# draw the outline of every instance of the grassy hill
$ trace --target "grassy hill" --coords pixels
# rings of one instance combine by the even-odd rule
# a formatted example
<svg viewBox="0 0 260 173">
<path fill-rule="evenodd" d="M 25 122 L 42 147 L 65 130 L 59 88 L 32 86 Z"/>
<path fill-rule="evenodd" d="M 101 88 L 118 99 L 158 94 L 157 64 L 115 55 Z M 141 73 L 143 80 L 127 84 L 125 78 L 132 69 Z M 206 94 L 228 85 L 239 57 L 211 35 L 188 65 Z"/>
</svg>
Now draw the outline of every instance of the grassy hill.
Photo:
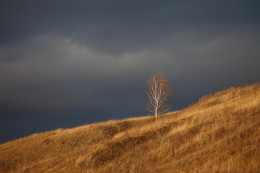
<svg viewBox="0 0 260 173">
<path fill-rule="evenodd" d="M 183 110 L 166 114 L 161 116 L 157 123 L 152 115 L 151 116 L 99 123 L 92 124 L 70 129 L 61 129 L 33 135 L 5 143 L 0 145 L 0 172 L 31 172 L 35 173 L 44 172 L 67 172 L 74 173 L 83 172 L 90 173 L 103 172 L 107 173 L 124 172 L 146 172 L 150 173 L 167 172 L 171 173 L 178 172 L 260 172 L 260 84 L 254 84 L 254 85 L 242 87 L 235 87 L 202 97 L 199 101 Z"/>
</svg>

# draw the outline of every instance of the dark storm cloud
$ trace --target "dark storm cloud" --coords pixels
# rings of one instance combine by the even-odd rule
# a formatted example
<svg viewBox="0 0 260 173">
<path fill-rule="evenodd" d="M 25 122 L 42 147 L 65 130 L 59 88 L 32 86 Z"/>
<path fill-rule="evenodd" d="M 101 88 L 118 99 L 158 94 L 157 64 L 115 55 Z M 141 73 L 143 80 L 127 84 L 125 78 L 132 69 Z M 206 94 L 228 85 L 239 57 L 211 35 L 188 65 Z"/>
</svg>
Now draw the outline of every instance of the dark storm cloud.
<svg viewBox="0 0 260 173">
<path fill-rule="evenodd" d="M 1 100 L 7 102 L 15 104 L 19 107 L 46 109 L 56 107 L 65 108 L 69 106 L 87 107 L 92 108 L 105 104 L 109 104 L 117 105 L 122 99 L 132 97 L 134 92 L 140 94 L 145 89 L 146 85 L 145 81 L 155 72 L 164 72 L 171 79 L 181 83 L 186 83 L 199 81 L 203 83 L 214 84 L 218 84 L 220 80 L 234 80 L 237 78 L 257 78 L 258 72 L 259 57 L 260 52 L 258 46 L 260 43 L 259 34 L 256 32 L 250 33 L 241 32 L 237 33 L 232 33 L 209 40 L 199 40 L 204 35 L 200 33 L 183 33 L 163 45 L 154 46 L 153 49 L 148 49 L 138 52 L 130 52 L 119 56 L 114 54 L 98 52 L 89 49 L 84 45 L 75 42 L 65 38 L 45 37 L 40 37 L 9 49 L 0 50 L 0 54 L 5 54 L 5 59 L 9 59 L 16 56 L 20 56 L 20 60 L 4 61 L 0 64 L 1 70 L 0 78 L 3 83 L 1 87 L 7 91 L 2 94 Z M 218 82 L 215 78 L 219 78 Z"/>
<path fill-rule="evenodd" d="M 203 95 L 212 92 L 231 86 L 255 82 L 259 81 L 260 29 L 259 25 L 260 21 L 259 2 L 255 1 L 152 1 L 82 1 L 73 2 L 65 0 L 41 1 L 28 1 L 4 1 L 0 6 L 0 114 L 1 120 L 0 127 L 9 131 L 9 135 L 1 135 L 2 140 L 20 136 L 22 132 L 28 133 L 62 127 L 69 127 L 86 123 L 124 117 L 144 115 L 146 82 L 155 73 L 164 73 L 174 89 L 174 95 L 168 101 L 174 105 L 172 111 L 186 106 Z"/>
<path fill-rule="evenodd" d="M 70 1 L 61 1 L 55 0 L 53 1 L 9 1 L 1 5 L 2 17 L 0 39 L 2 43 L 19 41 L 31 37 L 40 33 L 48 33 L 61 34 L 72 37 L 83 42 L 90 47 L 98 49 L 98 51 L 123 52 L 142 49 L 142 47 L 150 45 L 163 39 L 167 39 L 169 35 L 176 31 L 189 30 L 200 30 L 206 32 L 209 30 L 220 30 L 223 32 L 227 29 L 235 29 L 232 27 L 243 27 L 246 25 L 258 25 L 260 17 L 259 11 L 257 8 L 260 4 L 256 1 L 221 1 L 215 2 L 203 0 L 198 2 L 192 1 L 120 1 L 116 0 L 108 1 L 77 1 L 77 3 Z"/>
</svg>

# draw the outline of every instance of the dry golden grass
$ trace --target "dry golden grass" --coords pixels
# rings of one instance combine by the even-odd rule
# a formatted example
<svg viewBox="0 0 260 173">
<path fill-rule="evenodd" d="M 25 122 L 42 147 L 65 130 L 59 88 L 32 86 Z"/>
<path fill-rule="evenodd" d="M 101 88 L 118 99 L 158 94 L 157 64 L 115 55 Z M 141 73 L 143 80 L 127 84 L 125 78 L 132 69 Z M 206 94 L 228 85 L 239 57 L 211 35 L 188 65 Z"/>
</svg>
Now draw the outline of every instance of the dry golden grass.
<svg viewBox="0 0 260 173">
<path fill-rule="evenodd" d="M 254 172 L 260 172 L 260 84 L 253 85 L 244 87 L 232 88 L 210 95 L 205 96 L 196 103 L 183 110 L 162 115 L 156 123 L 153 116 L 90 124 L 75 128 L 62 130 L 62 129 L 33 135 L 5 143 L 0 145 L 0 172 L 31 172 L 35 173 L 42 172 L 67 172 L 76 173 L 80 172 L 93 173 L 106 172 L 104 173 L 127 172 L 133 173 L 146 172 L 150 173 L 167 172 L 171 173 L 178 172 Z"/>
</svg>

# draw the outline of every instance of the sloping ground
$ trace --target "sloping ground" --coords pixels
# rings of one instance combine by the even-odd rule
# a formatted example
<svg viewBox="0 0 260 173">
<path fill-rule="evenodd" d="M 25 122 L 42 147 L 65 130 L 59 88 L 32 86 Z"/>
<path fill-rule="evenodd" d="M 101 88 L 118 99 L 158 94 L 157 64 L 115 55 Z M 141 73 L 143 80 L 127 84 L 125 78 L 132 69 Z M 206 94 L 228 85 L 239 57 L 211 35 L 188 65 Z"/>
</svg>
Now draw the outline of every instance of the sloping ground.
<svg viewBox="0 0 260 173">
<path fill-rule="evenodd" d="M 146 172 L 150 173 L 167 172 L 242 172 L 260 172 L 260 84 L 256 84 L 249 86 L 236 88 L 232 88 L 210 95 L 205 96 L 196 103 L 183 110 L 162 115 L 158 122 L 151 116 L 99 123 L 63 130 L 57 130 L 33 135 L 0 145 L 0 172 L 69 172 L 73 173 L 82 172 L 90 172 L 94 173 L 99 172 Z"/>
</svg>

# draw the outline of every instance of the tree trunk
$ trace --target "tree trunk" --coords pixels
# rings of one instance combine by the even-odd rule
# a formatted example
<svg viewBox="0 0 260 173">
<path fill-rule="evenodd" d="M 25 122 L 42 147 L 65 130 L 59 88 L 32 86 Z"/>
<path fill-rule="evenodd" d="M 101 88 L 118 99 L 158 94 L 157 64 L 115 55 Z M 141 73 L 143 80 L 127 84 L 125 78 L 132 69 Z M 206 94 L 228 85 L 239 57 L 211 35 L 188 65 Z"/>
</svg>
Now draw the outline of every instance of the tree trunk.
<svg viewBox="0 0 260 173">
<path fill-rule="evenodd" d="M 155 111 L 156 123 L 157 121 L 158 113 L 157 112 L 157 108 Z"/>
</svg>

